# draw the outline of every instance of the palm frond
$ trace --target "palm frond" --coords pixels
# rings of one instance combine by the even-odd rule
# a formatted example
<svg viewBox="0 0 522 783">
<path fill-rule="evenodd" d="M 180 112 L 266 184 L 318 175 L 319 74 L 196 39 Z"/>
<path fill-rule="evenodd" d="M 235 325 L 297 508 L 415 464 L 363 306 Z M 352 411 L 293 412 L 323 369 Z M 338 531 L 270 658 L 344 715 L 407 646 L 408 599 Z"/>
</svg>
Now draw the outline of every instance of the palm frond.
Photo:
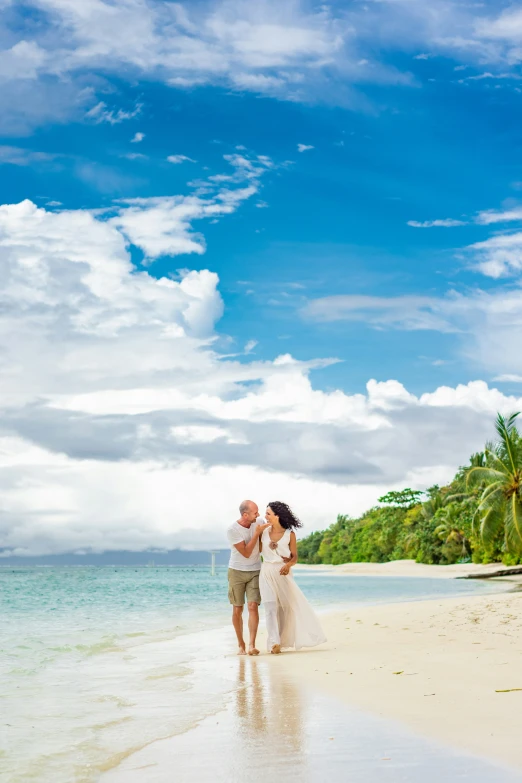
<svg viewBox="0 0 522 783">
<path fill-rule="evenodd" d="M 485 488 L 480 497 L 479 502 L 478 509 L 489 507 L 496 502 L 501 502 L 504 497 L 504 482 L 499 480 L 490 485 Z"/>
<path fill-rule="evenodd" d="M 515 429 L 517 417 L 520 415 L 520 412 L 513 412 L 513 413 L 505 417 L 500 414 L 497 415 L 496 429 L 499 434 L 501 434 L 500 431 L 503 427 L 510 435 L 514 428 Z"/>
<path fill-rule="evenodd" d="M 457 493 L 450 495 L 449 494 L 446 498 L 446 502 L 449 503 L 457 502 L 462 501 L 468 498 L 468 493 L 464 492 L 462 493 Z"/>
<path fill-rule="evenodd" d="M 442 523 L 435 528 L 434 533 L 438 538 L 442 540 L 446 538 L 447 536 L 448 531 L 448 527 L 446 523 Z"/>
<path fill-rule="evenodd" d="M 506 505 L 505 522 L 505 527 L 506 543 L 510 551 L 519 553 L 522 552 L 522 500 L 514 493 Z"/>
<path fill-rule="evenodd" d="M 505 417 L 498 413 L 496 424 L 496 429 L 500 439 L 500 444 L 505 450 L 508 457 L 511 470 L 515 471 L 517 467 L 516 460 L 516 438 L 512 437 L 518 435 L 515 424 L 518 412 Z"/>
<path fill-rule="evenodd" d="M 480 528 L 480 533 L 483 540 L 486 545 L 493 544 L 504 524 L 504 510 L 500 507 L 492 507 L 486 512 L 482 518 Z"/>
<path fill-rule="evenodd" d="M 497 454 L 497 446 L 495 448 L 487 451 L 488 458 L 490 463 L 492 462 L 494 464 L 487 466 L 495 470 L 499 470 L 507 475 L 511 473 L 510 465 L 505 463 L 502 457 L 504 453 L 504 449 L 500 449 L 501 454 Z"/>
<path fill-rule="evenodd" d="M 470 487 L 476 486 L 484 482 L 498 481 L 500 480 L 504 481 L 507 475 L 502 471 L 496 470 L 492 468 L 484 467 L 473 467 L 467 472 L 466 481 L 467 486 Z"/>
<path fill-rule="evenodd" d="M 480 515 L 491 509 L 504 507 L 505 502 L 505 495 L 502 486 L 496 486 L 492 491 L 487 493 L 480 501 L 477 510 Z"/>
</svg>

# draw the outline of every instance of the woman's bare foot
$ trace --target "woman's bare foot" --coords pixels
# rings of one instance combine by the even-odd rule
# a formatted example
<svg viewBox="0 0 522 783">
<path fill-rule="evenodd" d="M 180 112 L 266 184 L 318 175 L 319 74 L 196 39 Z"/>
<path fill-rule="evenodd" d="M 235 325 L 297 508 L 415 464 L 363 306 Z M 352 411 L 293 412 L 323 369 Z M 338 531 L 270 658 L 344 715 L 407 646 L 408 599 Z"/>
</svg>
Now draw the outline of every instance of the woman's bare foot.
<svg viewBox="0 0 522 783">
<path fill-rule="evenodd" d="M 259 651 L 255 646 L 251 645 L 249 646 L 248 655 L 255 656 L 259 655 Z"/>
<path fill-rule="evenodd" d="M 281 652 L 281 646 L 278 644 L 274 644 L 271 649 L 271 654 L 280 654 Z"/>
<path fill-rule="evenodd" d="M 240 646 L 237 654 L 240 655 L 247 655 L 245 646 Z"/>
</svg>

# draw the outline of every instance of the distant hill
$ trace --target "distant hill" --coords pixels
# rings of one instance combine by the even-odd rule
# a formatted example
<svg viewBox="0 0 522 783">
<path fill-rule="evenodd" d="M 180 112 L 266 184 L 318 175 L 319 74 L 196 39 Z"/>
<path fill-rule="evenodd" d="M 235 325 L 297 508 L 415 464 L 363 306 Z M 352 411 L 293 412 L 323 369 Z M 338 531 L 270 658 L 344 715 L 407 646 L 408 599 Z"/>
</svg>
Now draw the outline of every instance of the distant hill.
<svg viewBox="0 0 522 783">
<path fill-rule="evenodd" d="M 106 566 L 114 565 L 121 566 L 144 566 L 152 563 L 156 566 L 179 565 L 210 565 L 211 555 L 205 551 L 175 550 L 161 551 L 148 550 L 140 552 L 135 552 L 123 550 L 100 553 L 93 553 L 79 554 L 69 553 L 28 557 L 8 556 L 3 557 L 0 551 L 0 567 L 13 566 L 61 565 Z M 216 565 L 227 565 L 230 553 L 226 548 L 222 550 L 216 550 Z"/>
</svg>

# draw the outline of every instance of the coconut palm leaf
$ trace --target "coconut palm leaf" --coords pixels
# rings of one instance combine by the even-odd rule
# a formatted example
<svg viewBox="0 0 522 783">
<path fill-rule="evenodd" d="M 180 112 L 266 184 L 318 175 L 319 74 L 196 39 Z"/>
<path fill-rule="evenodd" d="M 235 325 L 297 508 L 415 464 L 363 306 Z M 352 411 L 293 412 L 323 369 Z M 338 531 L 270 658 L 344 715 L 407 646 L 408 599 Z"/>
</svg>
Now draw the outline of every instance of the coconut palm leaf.
<svg viewBox="0 0 522 783">
<path fill-rule="evenodd" d="M 498 413 L 496 424 L 496 429 L 500 439 L 501 450 L 505 450 L 509 460 L 511 470 L 515 471 L 517 469 L 516 454 L 516 440 L 518 440 L 518 433 L 515 426 L 516 419 L 519 413 L 512 413 L 507 419 Z M 513 437 L 516 433 L 516 439 Z"/>
<path fill-rule="evenodd" d="M 491 508 L 486 511 L 481 520 L 480 529 L 480 534 L 486 546 L 493 544 L 504 525 L 505 516 L 501 508 Z"/>
<path fill-rule="evenodd" d="M 483 488 L 479 500 L 477 511 L 472 524 L 475 529 L 476 520 L 480 520 L 480 534 L 486 544 L 492 544 L 503 529 L 506 550 L 518 554 L 522 552 L 522 439 L 516 427 L 517 412 L 506 417 L 499 414 L 496 421 L 496 430 L 500 440 L 495 444 L 489 444 L 486 448 L 486 467 L 477 466 L 470 468 L 467 473 L 466 482 L 469 489 L 474 487 Z"/>
<path fill-rule="evenodd" d="M 491 495 L 493 495 L 497 492 L 503 496 L 504 481 L 497 481 L 492 484 L 488 486 L 484 489 L 480 498 L 479 505 L 479 509 L 482 507 L 486 508 Z"/>
<path fill-rule="evenodd" d="M 485 521 L 489 520 L 494 527 L 494 536 L 497 532 L 496 521 L 494 524 L 494 515 L 502 519 L 505 502 L 502 485 L 497 484 L 491 487 L 487 487 L 484 491 L 473 520 L 473 527 L 475 530 L 475 522 L 477 518 L 480 520 L 480 531 L 483 538 L 489 535 L 484 533 L 485 529 Z"/>
<path fill-rule="evenodd" d="M 506 505 L 505 521 L 506 541 L 510 550 L 518 553 L 522 552 L 522 499 L 514 493 L 511 497 Z"/>
<path fill-rule="evenodd" d="M 500 450 L 500 454 L 497 453 L 498 447 L 487 451 L 488 462 L 492 463 L 487 467 L 497 470 L 506 474 L 510 472 L 511 469 L 510 466 L 504 458 L 503 460 L 504 452 L 501 448 Z"/>
<path fill-rule="evenodd" d="M 482 483 L 496 481 L 504 481 L 506 477 L 506 473 L 504 471 L 498 470 L 488 467 L 472 467 L 467 473 L 467 486 L 470 488 L 478 486 Z"/>
</svg>

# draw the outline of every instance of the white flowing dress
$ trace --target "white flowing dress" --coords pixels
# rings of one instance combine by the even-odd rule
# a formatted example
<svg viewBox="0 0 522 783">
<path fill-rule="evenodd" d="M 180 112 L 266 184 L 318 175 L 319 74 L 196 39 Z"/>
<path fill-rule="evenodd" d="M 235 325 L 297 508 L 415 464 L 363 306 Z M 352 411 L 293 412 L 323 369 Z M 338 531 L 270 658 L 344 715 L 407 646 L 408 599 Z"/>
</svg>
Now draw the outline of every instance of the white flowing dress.
<svg viewBox="0 0 522 783">
<path fill-rule="evenodd" d="M 313 610 L 291 574 L 281 575 L 280 570 L 284 562 L 282 557 L 290 557 L 290 530 L 286 530 L 282 537 L 277 543 L 276 549 L 270 547 L 271 542 L 268 528 L 262 532 L 262 563 L 259 582 L 262 601 L 265 611 L 267 631 L 267 647 L 269 652 L 276 643 L 283 648 L 293 648 L 298 650 L 304 647 L 314 647 L 326 641 L 325 635 Z"/>
</svg>

